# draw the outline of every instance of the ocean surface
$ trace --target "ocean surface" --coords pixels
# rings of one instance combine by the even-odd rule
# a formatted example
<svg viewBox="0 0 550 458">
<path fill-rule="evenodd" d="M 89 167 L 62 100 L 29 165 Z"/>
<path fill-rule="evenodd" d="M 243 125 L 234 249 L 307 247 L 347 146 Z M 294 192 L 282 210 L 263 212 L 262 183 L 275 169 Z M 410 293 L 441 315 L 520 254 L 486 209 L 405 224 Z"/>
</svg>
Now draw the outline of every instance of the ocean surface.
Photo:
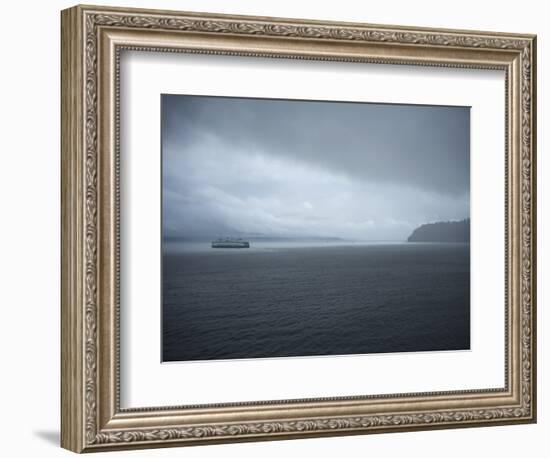
<svg viewBox="0 0 550 458">
<path fill-rule="evenodd" d="M 251 249 L 211 249 L 209 243 L 166 242 L 163 247 L 162 361 L 179 361 L 325 355 L 334 355 L 470 349 L 470 244 L 448 243 L 349 243 L 253 242 Z"/>
</svg>

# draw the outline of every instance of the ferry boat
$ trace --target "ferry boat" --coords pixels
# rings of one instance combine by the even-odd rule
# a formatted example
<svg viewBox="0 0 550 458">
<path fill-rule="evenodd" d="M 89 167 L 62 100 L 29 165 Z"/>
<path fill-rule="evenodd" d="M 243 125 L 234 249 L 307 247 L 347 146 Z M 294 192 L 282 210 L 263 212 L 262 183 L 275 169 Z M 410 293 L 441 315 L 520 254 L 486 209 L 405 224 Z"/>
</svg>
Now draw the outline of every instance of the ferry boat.
<svg viewBox="0 0 550 458">
<path fill-rule="evenodd" d="M 212 241 L 211 246 L 213 248 L 250 248 L 250 243 L 240 238 L 221 238 L 216 240 Z"/>
</svg>

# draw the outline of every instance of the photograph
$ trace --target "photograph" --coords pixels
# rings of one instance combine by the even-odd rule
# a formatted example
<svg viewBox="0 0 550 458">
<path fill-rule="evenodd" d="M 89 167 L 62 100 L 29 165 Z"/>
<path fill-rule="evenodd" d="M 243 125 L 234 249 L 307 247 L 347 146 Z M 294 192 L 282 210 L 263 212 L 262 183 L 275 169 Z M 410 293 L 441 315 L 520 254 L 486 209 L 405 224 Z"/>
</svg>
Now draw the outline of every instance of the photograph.
<svg viewBox="0 0 550 458">
<path fill-rule="evenodd" d="M 360 355 L 380 353 L 470 350 L 470 107 L 311 100 L 251 98 L 174 94 L 161 94 L 162 213 L 162 362 L 173 362 L 267 358 Z"/>
</svg>

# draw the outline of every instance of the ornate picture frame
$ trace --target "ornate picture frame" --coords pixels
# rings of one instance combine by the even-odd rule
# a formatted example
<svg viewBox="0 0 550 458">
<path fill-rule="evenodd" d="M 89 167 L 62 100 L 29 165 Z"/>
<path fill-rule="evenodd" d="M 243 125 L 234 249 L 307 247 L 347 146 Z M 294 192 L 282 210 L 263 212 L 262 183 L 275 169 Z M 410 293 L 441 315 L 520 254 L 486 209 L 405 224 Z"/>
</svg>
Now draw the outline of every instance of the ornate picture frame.
<svg viewBox="0 0 550 458">
<path fill-rule="evenodd" d="M 61 359 L 62 363 L 61 446 L 79 452 L 354 434 L 527 423 L 536 422 L 536 36 L 530 35 L 358 24 L 87 6 L 78 6 L 62 11 L 62 294 Z M 505 387 L 474 390 L 359 396 L 350 396 L 243 403 L 123 409 L 120 404 L 119 299 L 120 256 L 119 249 L 119 190 L 120 54 L 124 50 L 223 55 L 497 70 L 505 71 L 505 200 L 506 204 L 505 237 Z"/>
</svg>

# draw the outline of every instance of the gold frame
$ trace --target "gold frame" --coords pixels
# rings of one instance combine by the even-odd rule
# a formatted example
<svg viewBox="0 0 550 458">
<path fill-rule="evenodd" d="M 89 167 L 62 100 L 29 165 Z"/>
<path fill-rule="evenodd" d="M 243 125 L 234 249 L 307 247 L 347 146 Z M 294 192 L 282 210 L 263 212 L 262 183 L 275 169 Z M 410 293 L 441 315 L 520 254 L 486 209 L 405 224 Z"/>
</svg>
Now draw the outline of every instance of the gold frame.
<svg viewBox="0 0 550 458">
<path fill-rule="evenodd" d="M 62 349 L 62 397 L 61 446 L 77 452 L 258 440 L 263 440 L 536 422 L 536 342 L 535 311 L 536 289 L 535 114 L 536 36 L 530 35 L 404 27 L 85 6 L 78 6 L 62 11 Z M 118 359 L 118 75 L 120 51 L 125 49 L 356 62 L 366 62 L 504 70 L 506 75 L 506 171 L 506 247 L 506 339 L 505 388 L 498 389 L 276 401 L 215 405 L 122 410 L 119 404 Z"/>
</svg>

